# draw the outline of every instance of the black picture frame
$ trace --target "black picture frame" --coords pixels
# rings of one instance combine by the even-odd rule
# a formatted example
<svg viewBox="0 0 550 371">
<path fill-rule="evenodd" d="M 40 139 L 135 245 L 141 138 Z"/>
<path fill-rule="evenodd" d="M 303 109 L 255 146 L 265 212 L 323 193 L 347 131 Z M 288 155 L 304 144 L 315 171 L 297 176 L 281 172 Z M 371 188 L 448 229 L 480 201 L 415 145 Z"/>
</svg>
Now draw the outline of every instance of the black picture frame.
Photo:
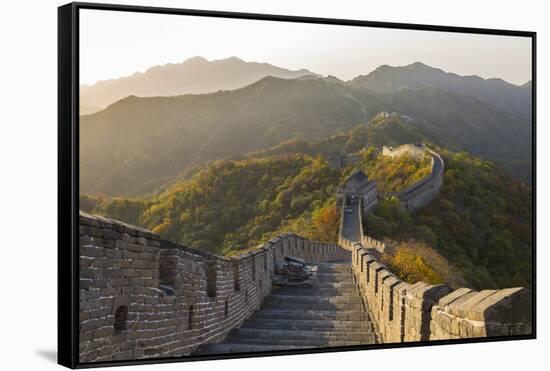
<svg viewBox="0 0 550 371">
<path fill-rule="evenodd" d="M 536 92 L 537 83 L 536 74 L 536 32 L 477 28 L 454 27 L 403 23 L 374 22 L 370 21 L 306 17 L 184 9 L 75 2 L 58 7 L 58 320 L 58 363 L 69 368 L 80 368 L 191 361 L 330 352 L 386 348 L 392 348 L 503 341 L 536 339 L 536 190 L 537 186 L 536 167 Z M 331 25 L 350 25 L 354 26 L 476 34 L 518 36 L 532 38 L 532 167 L 533 257 L 532 334 L 502 337 L 495 337 L 382 344 L 295 350 L 281 350 L 266 352 L 223 354 L 210 356 L 189 356 L 173 358 L 162 358 L 86 363 L 80 363 L 78 358 L 78 327 L 79 305 L 78 291 L 79 279 L 79 144 L 79 13 L 81 9 L 146 13 L 153 13 L 209 17 L 324 24 Z"/>
</svg>

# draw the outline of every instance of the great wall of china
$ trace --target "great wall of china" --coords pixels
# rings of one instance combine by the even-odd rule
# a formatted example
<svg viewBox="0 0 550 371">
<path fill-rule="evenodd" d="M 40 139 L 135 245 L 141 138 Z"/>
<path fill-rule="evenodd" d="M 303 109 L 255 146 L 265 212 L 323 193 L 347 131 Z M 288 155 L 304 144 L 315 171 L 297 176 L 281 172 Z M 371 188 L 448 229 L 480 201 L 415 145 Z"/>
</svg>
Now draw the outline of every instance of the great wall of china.
<svg viewBox="0 0 550 371">
<path fill-rule="evenodd" d="M 394 148 L 384 146 L 381 154 L 391 157 L 397 157 L 406 154 L 419 159 L 426 153 L 430 156 L 430 174 L 405 188 L 399 192 L 387 195 L 390 196 L 396 196 L 404 205 L 408 210 L 413 211 L 421 208 L 425 206 L 438 194 L 440 189 L 443 184 L 444 172 L 444 161 L 438 153 L 422 145 L 413 145 L 407 144 Z"/>
<path fill-rule="evenodd" d="M 264 299 L 271 293 L 274 265 L 286 255 L 300 257 L 311 262 L 320 262 L 350 259 L 350 252 L 334 244 L 325 244 L 307 240 L 293 234 L 281 235 L 252 252 L 233 258 L 218 256 L 169 242 L 146 230 L 117 221 L 80 212 L 80 302 L 79 337 L 81 362 L 190 355 L 201 344 L 220 342 L 233 329 L 238 327 L 261 306 Z"/>
<path fill-rule="evenodd" d="M 285 234 L 271 240 L 251 252 L 232 258 L 218 256 L 170 242 L 145 229 L 110 219 L 80 212 L 80 284 L 79 353 L 81 362 L 92 362 L 206 354 L 233 353 L 334 346 L 529 334 L 531 330 L 531 292 L 524 288 L 476 291 L 466 288 L 452 289 L 445 285 L 431 285 L 421 282 L 409 284 L 401 280 L 377 259 L 378 253 L 385 250 L 384 243 L 363 234 L 361 200 L 353 200 L 342 207 L 339 244 L 328 244 L 311 241 L 293 234 Z M 286 256 L 300 257 L 319 266 L 318 281 L 311 288 L 273 287 L 273 273 L 276 266 Z M 433 165 L 431 177 L 412 193 L 424 204 L 433 198 L 441 183 Z"/>
<path fill-rule="evenodd" d="M 358 288 L 368 304 L 371 317 L 378 326 L 381 342 L 399 342 L 515 335 L 531 333 L 531 291 L 525 288 L 512 288 L 476 291 L 468 288 L 453 290 L 447 285 L 430 285 L 423 282 L 409 283 L 404 282 L 386 267 L 376 256 L 386 250 L 384 243 L 363 234 L 362 228 L 354 234 L 359 236 L 358 241 L 352 238 L 353 234 L 346 230 L 346 225 L 361 225 L 361 207 L 357 204 L 351 206 L 354 212 L 343 214 L 339 245 L 352 253 L 351 265 Z"/>
</svg>

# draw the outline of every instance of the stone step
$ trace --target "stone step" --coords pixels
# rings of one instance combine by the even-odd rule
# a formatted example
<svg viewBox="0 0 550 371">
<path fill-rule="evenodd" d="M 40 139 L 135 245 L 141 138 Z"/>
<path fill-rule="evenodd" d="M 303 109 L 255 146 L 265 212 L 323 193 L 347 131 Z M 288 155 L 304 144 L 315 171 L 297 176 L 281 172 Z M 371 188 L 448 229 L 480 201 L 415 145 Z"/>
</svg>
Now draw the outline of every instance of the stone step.
<svg viewBox="0 0 550 371">
<path fill-rule="evenodd" d="M 264 303 L 283 304 L 283 305 L 300 304 L 320 305 L 329 304 L 362 304 L 361 298 L 357 295 L 353 296 L 344 296 L 340 295 L 336 296 L 324 296 L 318 297 L 314 296 L 294 295 L 272 294 L 264 299 Z"/>
<path fill-rule="evenodd" d="M 305 289 L 283 288 L 277 288 L 272 292 L 277 295 L 300 296 L 332 297 L 343 296 L 358 296 L 358 292 L 355 287 L 343 288 L 318 288 L 313 288 Z"/>
<path fill-rule="evenodd" d="M 226 341 L 233 343 L 272 346 L 289 346 L 298 348 L 319 347 L 327 347 L 348 346 L 370 344 L 375 344 L 377 340 L 376 335 L 372 333 L 366 335 L 362 338 L 357 340 L 343 339 L 334 339 L 310 338 L 303 340 L 304 339 L 281 338 L 253 338 L 227 337 Z"/>
<path fill-rule="evenodd" d="M 325 320 L 348 321 L 367 321 L 369 318 L 366 312 L 360 310 L 348 311 L 322 310 L 308 310 L 294 311 L 285 309 L 263 308 L 257 311 L 251 319 L 277 319 L 300 320 Z"/>
<path fill-rule="evenodd" d="M 326 311 L 360 311 L 364 308 L 362 300 L 358 295 L 323 296 L 319 297 L 310 295 L 270 295 L 263 300 L 262 308 L 270 309 L 282 309 L 290 311 L 315 311 L 319 310 Z"/>
<path fill-rule="evenodd" d="M 223 342 L 225 343 L 213 344 L 207 344 L 200 346 L 198 350 L 193 353 L 198 355 L 203 354 L 213 354 L 236 353 L 264 352 L 268 351 L 287 350 L 299 348 L 301 349 L 305 346 L 279 345 L 269 345 L 253 344 L 235 343 L 231 343 Z"/>
<path fill-rule="evenodd" d="M 315 282 L 315 283 L 311 289 L 315 289 L 334 288 L 355 288 L 356 286 L 352 279 L 352 281 L 350 282 L 321 282 L 319 281 Z M 296 288 L 288 288 L 291 289 L 298 289 Z"/>
<path fill-rule="evenodd" d="M 303 348 L 346 346 L 377 343 L 377 339 L 374 326 L 364 308 L 363 299 L 359 296 L 353 277 L 349 260 L 327 263 L 318 263 L 317 280 L 309 287 L 275 287 L 270 295 L 264 299 L 261 307 L 238 329 L 233 329 L 221 344 L 210 344 L 201 346 L 195 354 L 243 353 Z"/>
<path fill-rule="evenodd" d="M 350 273 L 351 271 L 351 265 L 349 264 L 317 264 L 318 273 Z"/>
<path fill-rule="evenodd" d="M 361 311 L 363 307 L 362 303 L 358 302 L 354 303 L 317 303 L 313 304 L 303 303 L 292 303 L 276 301 L 275 302 L 268 299 L 266 299 L 262 305 L 262 308 L 269 309 L 285 309 L 291 311 Z"/>
<path fill-rule="evenodd" d="M 336 339 L 361 340 L 362 337 L 372 332 L 365 329 L 356 331 L 334 330 L 296 330 L 274 329 L 253 328 L 245 327 L 241 327 L 230 332 L 229 337 L 269 339 L 299 339 L 303 340 L 312 339 Z"/>
<path fill-rule="evenodd" d="M 352 278 L 352 274 L 351 271 L 346 271 L 348 272 L 319 272 L 317 273 L 317 277 L 318 277 L 325 278 L 323 277 L 335 278 L 350 279 Z"/>
<path fill-rule="evenodd" d="M 341 258 L 343 259 L 333 260 L 332 260 L 328 262 L 321 262 L 321 264 L 350 264 L 350 259 L 348 258 Z"/>
<path fill-rule="evenodd" d="M 354 282 L 353 277 L 351 273 L 318 273 L 317 276 L 316 281 L 319 283 L 329 282 L 332 283 L 344 283 L 353 284 Z"/>
<path fill-rule="evenodd" d="M 263 319 L 254 317 L 246 321 L 241 328 L 273 329 L 286 330 L 324 331 L 365 331 L 370 332 L 374 331 L 374 325 L 369 321 L 349 321 L 327 320 L 308 320 L 302 319 L 298 320 L 282 319 Z"/>
</svg>

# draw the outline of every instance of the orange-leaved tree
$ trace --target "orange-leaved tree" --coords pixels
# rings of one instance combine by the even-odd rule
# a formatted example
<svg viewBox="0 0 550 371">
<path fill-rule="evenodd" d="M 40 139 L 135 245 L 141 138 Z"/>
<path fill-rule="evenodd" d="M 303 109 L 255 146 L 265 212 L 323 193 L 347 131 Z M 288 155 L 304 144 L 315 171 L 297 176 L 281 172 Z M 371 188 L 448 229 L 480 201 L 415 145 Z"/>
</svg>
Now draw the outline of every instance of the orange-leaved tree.
<svg viewBox="0 0 550 371">
<path fill-rule="evenodd" d="M 338 236 L 340 220 L 340 215 L 334 202 L 329 202 L 319 209 L 315 210 L 312 217 L 312 221 L 315 229 L 315 236 L 319 241 L 336 243 L 338 240 Z"/>
</svg>

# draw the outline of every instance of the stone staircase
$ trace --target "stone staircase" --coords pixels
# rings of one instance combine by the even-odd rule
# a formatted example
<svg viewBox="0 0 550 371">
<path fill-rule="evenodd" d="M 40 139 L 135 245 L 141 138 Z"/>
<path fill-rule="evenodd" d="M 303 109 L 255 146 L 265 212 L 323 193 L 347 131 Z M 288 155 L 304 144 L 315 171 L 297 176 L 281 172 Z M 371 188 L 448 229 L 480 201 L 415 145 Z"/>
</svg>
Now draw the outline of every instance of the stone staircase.
<svg viewBox="0 0 550 371">
<path fill-rule="evenodd" d="M 377 342 L 378 336 L 354 284 L 350 263 L 319 263 L 317 281 L 310 288 L 286 287 L 274 288 L 271 295 L 265 298 L 261 308 L 252 315 L 241 327 L 230 332 L 223 343 L 202 345 L 195 354 L 213 354 L 327 347 L 372 344 Z"/>
</svg>

